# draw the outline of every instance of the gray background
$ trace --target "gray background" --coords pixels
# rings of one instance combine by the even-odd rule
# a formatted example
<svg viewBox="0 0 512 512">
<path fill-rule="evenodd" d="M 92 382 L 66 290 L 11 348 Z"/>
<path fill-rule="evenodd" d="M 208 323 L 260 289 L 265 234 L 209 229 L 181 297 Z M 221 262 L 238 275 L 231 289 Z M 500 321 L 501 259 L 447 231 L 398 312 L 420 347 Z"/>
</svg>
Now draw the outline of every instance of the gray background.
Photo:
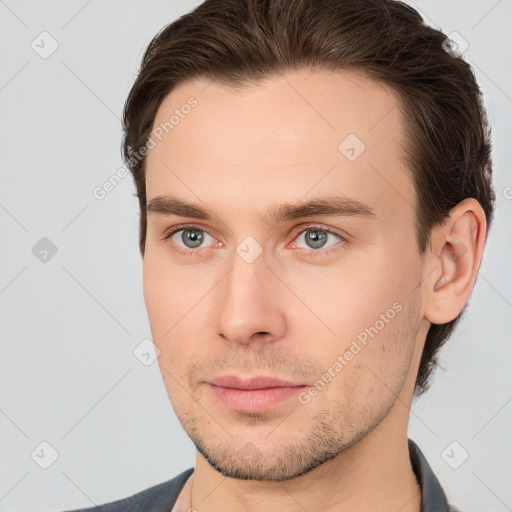
<svg viewBox="0 0 512 512">
<path fill-rule="evenodd" d="M 194 448 L 173 414 L 156 363 L 146 366 L 132 353 L 142 340 L 151 336 L 142 295 L 141 258 L 138 249 L 138 205 L 130 175 L 100 201 L 92 193 L 120 168 L 120 114 L 146 44 L 161 27 L 200 2 L 196 1 L 26 1 L 0 0 L 0 74 L 1 158 L 0 219 L 2 239 L 0 286 L 1 328 L 0 387 L 0 509 L 7 511 L 53 511 L 96 504 L 123 497 L 171 477 L 194 464 Z M 511 0 L 446 1 L 414 1 L 429 22 L 449 33 L 457 30 L 469 44 L 466 54 L 484 90 L 493 133 L 497 213 L 467 315 L 442 353 L 442 368 L 437 371 L 432 389 L 412 406 L 409 436 L 419 444 L 454 504 L 466 511 L 512 511 L 511 471 L 512 391 L 510 374 L 512 297 L 511 286 L 512 151 L 510 141 L 512 111 Z M 45 30 L 58 42 L 58 49 L 45 60 L 30 45 Z M 51 463 L 52 450 L 40 442 L 48 442 L 59 456 L 46 470 L 39 466 Z M 456 469 L 452 468 L 466 452 L 470 457 Z M 43 253 L 49 246 L 48 238 L 58 251 Z M 51 40 L 45 39 L 45 51 L 51 48 Z"/>
</svg>

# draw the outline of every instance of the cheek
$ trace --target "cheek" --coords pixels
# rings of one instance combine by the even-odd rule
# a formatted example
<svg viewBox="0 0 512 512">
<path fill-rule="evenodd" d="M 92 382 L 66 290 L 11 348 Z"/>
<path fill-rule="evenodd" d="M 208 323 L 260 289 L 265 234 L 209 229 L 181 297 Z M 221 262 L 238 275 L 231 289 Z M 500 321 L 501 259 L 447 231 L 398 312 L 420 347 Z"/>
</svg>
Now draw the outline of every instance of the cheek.
<svg viewBox="0 0 512 512">
<path fill-rule="evenodd" d="M 149 246 L 143 261 L 143 294 L 154 339 L 161 339 L 172 333 L 173 326 L 178 324 L 194 307 L 205 292 L 206 285 L 204 280 L 199 278 L 192 265 L 187 266 L 171 264 L 160 251 L 153 250 Z"/>
<path fill-rule="evenodd" d="M 187 396 L 183 389 L 188 387 L 188 376 L 186 371 L 189 366 L 190 339 L 194 339 L 192 316 L 187 314 L 191 308 L 183 299 L 183 294 L 181 288 L 174 285 L 178 278 L 177 272 L 162 271 L 160 267 L 151 264 L 151 258 L 144 262 L 144 277 L 143 281 L 144 297 L 153 340 L 159 351 L 158 363 L 161 375 L 171 403 L 177 413 L 187 408 Z"/>
<path fill-rule="evenodd" d="M 401 305 L 402 309 L 394 312 L 393 318 L 388 318 L 388 322 L 370 324 L 355 337 L 342 339 L 343 349 L 338 353 L 332 353 L 330 362 L 327 362 L 325 368 L 332 367 L 334 361 L 340 362 L 341 355 L 341 370 L 333 380 L 333 385 L 328 387 L 325 399 L 331 402 L 333 408 L 342 408 L 355 423 L 365 417 L 374 418 L 382 415 L 395 401 L 408 377 L 418 326 L 415 313 L 416 307 L 413 302 L 409 301 Z"/>
<path fill-rule="evenodd" d="M 169 292 L 169 277 L 160 272 L 158 266 L 152 262 L 151 255 L 146 250 L 143 266 L 143 291 L 144 299 L 153 336 L 155 342 L 162 336 L 161 332 L 164 327 L 163 323 L 167 323 L 167 319 L 166 311 L 173 311 L 172 305 L 173 294 Z"/>
<path fill-rule="evenodd" d="M 352 393 L 362 396 L 377 392 L 380 396 L 388 392 L 386 386 L 399 386 L 408 371 L 420 318 L 420 311 L 417 286 L 420 273 L 419 257 L 411 249 L 409 257 L 398 257 L 392 250 L 380 250 L 373 253 L 367 252 L 345 260 L 341 266 L 295 273 L 294 290 L 298 297 L 307 297 L 306 303 L 310 312 L 300 309 L 302 319 L 297 315 L 297 325 L 304 325 L 304 314 L 311 316 L 311 311 L 315 313 L 319 341 L 323 341 L 321 350 L 313 353 L 325 370 L 335 374 L 337 383 L 332 387 L 348 396 Z"/>
<path fill-rule="evenodd" d="M 396 312 L 410 297 L 410 293 L 418 284 L 420 272 L 420 260 L 410 248 L 408 257 L 403 250 L 394 251 L 381 244 L 377 247 L 349 250 L 337 263 L 327 266 L 291 265 L 283 271 L 283 281 L 293 284 L 292 288 L 295 296 L 301 299 L 302 304 L 298 303 L 296 298 L 289 296 L 298 307 L 291 310 L 297 312 L 296 325 L 304 325 L 304 318 L 316 319 L 318 334 L 333 341 L 332 348 L 337 351 L 344 350 L 346 344 L 363 332 L 378 323 L 378 327 L 396 316 Z"/>
<path fill-rule="evenodd" d="M 197 319 L 205 316 L 205 311 L 201 309 L 202 305 L 201 299 L 212 285 L 199 277 L 193 265 L 187 266 L 171 265 L 157 254 L 148 250 L 145 256 L 143 264 L 143 292 L 153 340 L 160 351 L 158 360 L 161 372 L 168 388 L 174 390 L 180 387 L 175 380 L 179 380 L 183 385 L 188 386 L 186 371 L 193 359 L 192 352 L 205 336 Z"/>
</svg>

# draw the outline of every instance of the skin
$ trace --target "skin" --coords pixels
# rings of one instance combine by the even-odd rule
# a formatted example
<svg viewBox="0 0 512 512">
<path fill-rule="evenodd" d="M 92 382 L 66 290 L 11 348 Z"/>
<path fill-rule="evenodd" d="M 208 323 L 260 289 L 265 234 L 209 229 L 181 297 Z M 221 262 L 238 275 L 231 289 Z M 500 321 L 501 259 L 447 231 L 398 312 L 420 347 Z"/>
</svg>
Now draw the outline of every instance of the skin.
<svg viewBox="0 0 512 512">
<path fill-rule="evenodd" d="M 187 82 L 174 89 L 161 104 L 153 126 L 163 123 L 193 95 L 199 104 L 148 152 L 146 183 L 148 201 L 167 194 L 217 212 L 212 220 L 149 213 L 144 265 L 144 294 L 154 342 L 160 351 L 159 365 L 171 403 L 183 427 L 198 448 L 195 469 L 172 510 L 224 511 L 282 510 L 367 511 L 419 512 L 421 493 L 408 457 L 407 427 L 419 361 L 430 322 L 444 323 L 456 317 L 468 300 L 482 253 L 486 230 L 484 213 L 476 201 L 468 198 L 453 209 L 445 224 L 432 232 L 432 248 L 420 255 L 415 236 L 415 192 L 403 150 L 405 138 L 398 96 L 389 88 L 357 73 L 294 71 L 236 91 L 201 80 Z M 397 302 L 402 308 L 306 405 L 293 396 L 263 413 L 236 412 L 217 399 L 206 382 L 217 375 L 274 376 L 313 386 L 366 327 L 373 326 Z M 259 218 L 275 205 L 309 200 L 331 193 L 369 204 L 376 215 L 317 215 L 274 223 Z M 203 244 L 196 248 L 182 239 L 183 230 L 165 240 L 166 229 L 185 223 L 205 232 Z M 337 148 L 348 134 L 355 134 L 367 147 L 355 161 L 349 161 Z M 255 238 L 263 252 L 250 264 L 235 249 L 248 236 Z M 327 236 L 326 247 L 310 246 L 311 225 L 336 232 Z M 186 257 L 175 248 L 190 252 Z"/>
</svg>

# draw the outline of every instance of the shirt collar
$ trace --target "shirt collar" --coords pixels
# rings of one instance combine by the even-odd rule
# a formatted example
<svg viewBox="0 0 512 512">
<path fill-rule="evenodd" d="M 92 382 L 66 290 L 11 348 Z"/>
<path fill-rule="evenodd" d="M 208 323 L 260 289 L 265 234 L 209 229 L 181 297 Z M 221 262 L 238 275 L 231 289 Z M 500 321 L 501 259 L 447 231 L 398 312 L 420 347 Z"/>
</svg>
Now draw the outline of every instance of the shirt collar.
<svg viewBox="0 0 512 512">
<path fill-rule="evenodd" d="M 413 440 L 408 439 L 409 453 L 412 466 L 422 493 L 421 512 L 450 512 L 454 510 L 448 504 L 446 496 L 436 476 L 433 472 L 421 450 Z"/>
</svg>

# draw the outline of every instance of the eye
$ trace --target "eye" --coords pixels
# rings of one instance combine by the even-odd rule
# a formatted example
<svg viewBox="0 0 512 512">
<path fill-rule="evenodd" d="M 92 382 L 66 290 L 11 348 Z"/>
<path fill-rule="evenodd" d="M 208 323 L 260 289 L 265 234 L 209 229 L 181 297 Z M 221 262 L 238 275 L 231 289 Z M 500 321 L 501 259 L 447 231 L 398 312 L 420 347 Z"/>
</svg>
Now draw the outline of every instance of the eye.
<svg viewBox="0 0 512 512">
<path fill-rule="evenodd" d="M 224 245 L 206 231 L 196 226 L 180 225 L 172 228 L 164 234 L 164 240 L 171 239 L 174 250 L 183 255 L 192 256 L 198 253 L 197 249 L 201 249 L 214 246 L 221 247 Z M 341 242 L 346 244 L 347 240 L 343 236 L 323 227 L 315 225 L 302 229 L 289 246 L 303 250 L 312 255 L 324 255 L 330 252 L 330 248 L 337 245 Z M 209 238 L 215 244 L 206 245 Z M 334 238 L 334 240 L 329 241 L 329 238 Z"/>
<path fill-rule="evenodd" d="M 209 239 L 214 240 L 216 239 L 205 231 L 195 226 L 181 226 L 171 230 L 171 231 L 165 234 L 164 238 L 165 240 L 170 239 L 175 246 L 178 252 L 189 255 L 193 254 L 195 249 L 202 248 L 201 245 Z"/>
<path fill-rule="evenodd" d="M 340 235 L 320 226 L 310 226 L 301 231 L 293 243 L 294 246 L 298 248 L 305 249 L 309 252 L 329 252 L 327 251 L 319 251 L 319 249 L 327 249 L 339 242 L 345 242 L 346 240 Z M 297 241 L 305 244 L 305 247 L 297 245 Z M 329 238 L 335 238 L 333 239 L 329 244 Z"/>
</svg>

